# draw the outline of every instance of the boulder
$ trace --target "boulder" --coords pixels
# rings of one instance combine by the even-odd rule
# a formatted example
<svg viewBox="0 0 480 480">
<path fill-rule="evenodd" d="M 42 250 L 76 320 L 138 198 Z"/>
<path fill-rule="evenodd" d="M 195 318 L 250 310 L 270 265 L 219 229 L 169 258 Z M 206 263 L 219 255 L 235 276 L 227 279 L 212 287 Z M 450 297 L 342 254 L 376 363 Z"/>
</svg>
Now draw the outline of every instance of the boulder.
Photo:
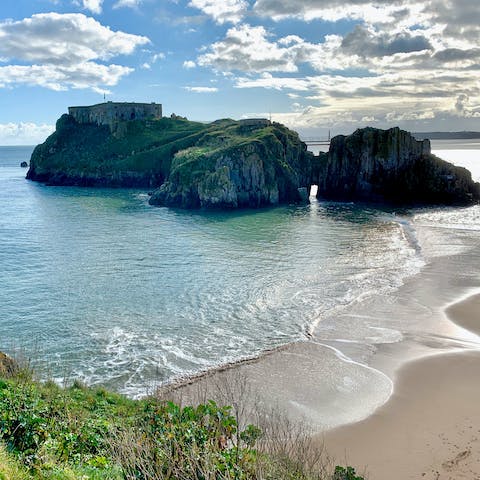
<svg viewBox="0 0 480 480">
<path fill-rule="evenodd" d="M 19 369 L 19 367 L 17 363 L 14 359 L 2 352 L 0 352 L 0 376 L 9 377 L 15 374 Z"/>
</svg>

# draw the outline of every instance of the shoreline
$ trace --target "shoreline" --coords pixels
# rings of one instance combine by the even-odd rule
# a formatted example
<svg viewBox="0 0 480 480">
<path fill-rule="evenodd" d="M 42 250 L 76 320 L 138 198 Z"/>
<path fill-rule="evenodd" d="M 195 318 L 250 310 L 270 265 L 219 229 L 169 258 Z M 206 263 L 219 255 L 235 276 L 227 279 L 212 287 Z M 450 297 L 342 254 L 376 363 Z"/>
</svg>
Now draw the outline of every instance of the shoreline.
<svg viewBox="0 0 480 480">
<path fill-rule="evenodd" d="M 480 239 L 470 232 L 415 225 L 427 263 L 419 273 L 410 278 L 395 292 L 375 296 L 359 303 L 350 311 L 335 316 L 334 320 L 343 329 L 353 322 L 364 321 L 374 326 L 379 318 L 387 329 L 400 329 L 402 335 L 399 341 L 381 341 L 368 346 L 352 343 L 343 343 L 339 338 L 314 335 L 310 340 L 285 345 L 263 356 L 208 372 L 200 378 L 186 380 L 190 383 L 174 389 L 174 398 L 186 403 L 200 398 L 228 402 L 251 402 L 247 409 L 264 407 L 283 412 L 290 421 L 300 421 L 310 427 L 314 440 L 322 444 L 328 455 L 356 468 L 357 472 L 369 472 L 368 480 L 393 480 L 418 479 L 435 480 L 480 479 L 480 466 L 475 463 L 480 457 L 480 443 L 477 451 L 476 434 L 480 439 L 480 422 L 476 399 L 480 398 L 480 386 L 474 386 L 480 367 L 480 317 L 475 323 L 474 316 L 480 309 L 479 279 L 477 266 L 480 255 Z M 222 397 L 221 386 L 227 385 L 228 395 Z M 349 380 L 361 378 L 361 383 L 349 384 Z M 462 405 L 462 398 L 467 398 L 467 406 Z"/>
<path fill-rule="evenodd" d="M 344 458 L 359 471 L 367 471 L 369 480 L 382 480 L 386 478 L 393 480 L 421 479 L 430 480 L 467 478 L 472 480 L 480 478 L 480 412 L 477 407 L 480 396 L 480 384 L 476 381 L 480 367 L 480 349 L 434 355 L 409 362 L 400 369 L 397 375 L 394 392 L 388 401 L 365 420 L 336 428 L 317 436 L 317 441 L 323 444 L 328 452 L 335 457 Z M 464 328 L 469 327 L 473 333 L 480 334 L 480 294 L 476 293 L 446 307 L 445 312 L 451 321 Z"/>
<path fill-rule="evenodd" d="M 480 384 L 474 381 L 480 370 L 480 345 L 461 350 L 431 353 L 409 361 L 395 372 L 392 393 L 363 419 L 330 428 L 326 425 L 321 433 L 314 434 L 312 439 L 332 457 L 353 466 L 357 472 L 366 472 L 368 480 L 405 480 L 412 479 L 439 480 L 480 479 L 480 412 L 477 407 L 480 396 Z M 320 392 L 317 388 L 305 393 L 308 387 L 299 376 L 295 385 L 285 383 L 281 373 L 286 373 L 290 383 L 292 379 L 292 368 L 304 371 L 306 358 L 310 358 L 310 367 L 320 358 L 325 361 L 325 347 L 332 351 L 333 347 L 308 340 L 285 345 L 267 352 L 261 356 L 228 364 L 187 379 L 164 390 L 165 395 L 174 394 L 177 401 L 186 403 L 194 398 L 203 401 L 213 392 L 216 400 L 232 403 L 233 399 L 253 402 L 244 409 L 253 413 L 254 408 L 271 405 L 266 398 L 273 398 L 281 391 L 290 401 L 273 407 L 285 412 Z M 474 293 L 442 308 L 449 321 L 464 329 L 468 325 L 474 334 L 480 334 L 480 293 Z M 273 394 L 256 396 L 259 390 L 258 378 L 264 378 L 263 390 L 274 388 Z M 295 420 L 315 420 L 315 412 L 303 410 L 305 417 L 288 415 Z M 262 376 L 267 372 L 273 381 Z"/>
</svg>

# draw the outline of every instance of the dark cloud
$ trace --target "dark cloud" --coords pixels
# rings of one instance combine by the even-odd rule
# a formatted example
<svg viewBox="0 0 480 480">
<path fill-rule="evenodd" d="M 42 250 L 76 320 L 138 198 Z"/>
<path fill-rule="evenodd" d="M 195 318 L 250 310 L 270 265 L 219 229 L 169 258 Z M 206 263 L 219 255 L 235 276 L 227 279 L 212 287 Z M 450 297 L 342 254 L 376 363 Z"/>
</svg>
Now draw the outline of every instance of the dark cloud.
<svg viewBox="0 0 480 480">
<path fill-rule="evenodd" d="M 469 99 L 468 95 L 461 93 L 457 98 L 455 104 L 455 110 L 460 114 L 464 114 L 468 105 L 469 101 Z"/>
<path fill-rule="evenodd" d="M 364 57 L 380 57 L 389 56 L 398 53 L 408 53 L 432 49 L 430 42 L 421 34 L 414 35 L 408 32 L 400 33 L 390 36 L 386 33 L 378 33 L 370 31 L 365 26 L 357 25 L 355 29 L 344 37 L 341 46 L 344 52 Z"/>
<path fill-rule="evenodd" d="M 457 48 L 450 48 L 438 51 L 434 54 L 433 58 L 441 62 L 456 62 L 468 60 L 480 60 L 480 48 L 465 49 L 465 50 Z"/>
</svg>

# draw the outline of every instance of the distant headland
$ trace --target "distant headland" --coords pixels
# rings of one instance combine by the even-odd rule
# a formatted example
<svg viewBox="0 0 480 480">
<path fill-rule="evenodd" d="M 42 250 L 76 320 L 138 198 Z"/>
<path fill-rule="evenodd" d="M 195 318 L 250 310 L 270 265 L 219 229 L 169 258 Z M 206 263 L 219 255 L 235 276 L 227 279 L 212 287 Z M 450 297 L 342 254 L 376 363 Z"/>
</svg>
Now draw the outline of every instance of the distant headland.
<svg viewBox="0 0 480 480">
<path fill-rule="evenodd" d="M 318 198 L 388 202 L 405 205 L 418 204 L 467 204 L 480 201 L 480 185 L 472 181 L 470 172 L 431 155 L 429 140 L 416 140 L 413 135 L 398 128 L 383 130 L 369 127 L 361 129 L 348 136 L 338 135 L 331 140 L 329 152 L 315 156 L 300 139 L 297 133 L 280 124 L 266 119 L 220 120 L 209 123 L 193 122 L 178 116 L 162 117 L 162 104 L 146 103 L 105 102 L 97 105 L 72 107 L 57 121 L 56 130 L 43 144 L 37 146 L 32 154 L 27 178 L 53 185 L 140 187 L 152 190 L 150 204 L 184 208 L 251 208 L 295 202 L 307 202 L 311 185 L 318 185 Z"/>
<path fill-rule="evenodd" d="M 433 132 L 419 132 L 413 133 L 414 137 L 420 140 L 422 139 L 439 140 L 457 140 L 480 139 L 480 132 L 472 131 L 443 132 L 439 131 Z"/>
</svg>

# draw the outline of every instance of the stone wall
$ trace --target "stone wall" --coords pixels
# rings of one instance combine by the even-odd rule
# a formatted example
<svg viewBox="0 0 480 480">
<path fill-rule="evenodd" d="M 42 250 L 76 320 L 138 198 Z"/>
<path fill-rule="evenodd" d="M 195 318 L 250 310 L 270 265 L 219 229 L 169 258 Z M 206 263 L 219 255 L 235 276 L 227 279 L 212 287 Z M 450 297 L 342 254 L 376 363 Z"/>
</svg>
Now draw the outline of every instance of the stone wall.
<svg viewBox="0 0 480 480">
<path fill-rule="evenodd" d="M 154 119 L 158 119 L 162 117 L 162 104 L 150 103 L 107 102 L 91 106 L 76 106 L 68 108 L 68 113 L 75 118 L 77 122 L 82 124 L 93 123 L 99 125 L 108 125 L 111 127 L 117 122 L 124 121 Z"/>
</svg>

